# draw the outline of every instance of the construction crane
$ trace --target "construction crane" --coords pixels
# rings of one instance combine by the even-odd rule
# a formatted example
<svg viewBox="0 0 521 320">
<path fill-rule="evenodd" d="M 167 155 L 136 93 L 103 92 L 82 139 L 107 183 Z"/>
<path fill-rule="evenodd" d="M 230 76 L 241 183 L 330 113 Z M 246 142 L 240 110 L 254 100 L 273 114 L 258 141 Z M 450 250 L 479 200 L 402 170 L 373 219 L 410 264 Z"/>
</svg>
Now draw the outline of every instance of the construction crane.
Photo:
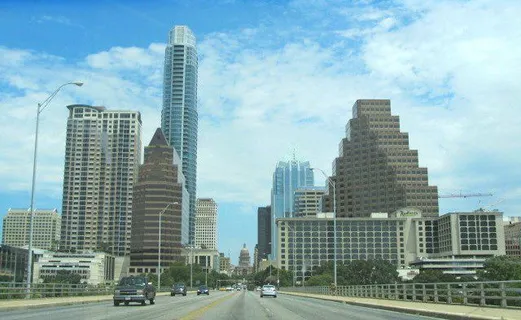
<svg viewBox="0 0 521 320">
<path fill-rule="evenodd" d="M 494 203 L 493 203 L 483 206 L 477 210 L 476 211 L 486 212 L 493 211 L 495 210 L 490 210 L 486 208 L 489 208 L 494 207 L 506 200 L 504 199 L 500 199 L 500 200 Z"/>
<path fill-rule="evenodd" d="M 491 193 L 469 193 L 465 194 L 460 192 L 461 193 L 455 193 L 439 195 L 438 198 L 461 198 L 478 197 L 482 197 L 493 196 L 493 194 Z"/>
</svg>

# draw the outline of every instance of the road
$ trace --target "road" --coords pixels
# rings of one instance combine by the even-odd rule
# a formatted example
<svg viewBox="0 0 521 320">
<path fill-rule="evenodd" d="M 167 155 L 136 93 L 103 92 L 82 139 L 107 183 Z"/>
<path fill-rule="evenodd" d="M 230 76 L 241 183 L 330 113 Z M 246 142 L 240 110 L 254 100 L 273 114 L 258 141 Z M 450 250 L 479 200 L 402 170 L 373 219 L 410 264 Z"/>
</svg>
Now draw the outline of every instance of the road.
<svg viewBox="0 0 521 320">
<path fill-rule="evenodd" d="M 136 304 L 125 306 L 114 307 L 111 301 L 78 305 L 9 311 L 2 312 L 1 319 L 6 320 L 71 320 L 102 320 L 106 319 L 137 320 L 150 319 L 167 320 L 180 319 L 184 320 L 195 319 L 232 319 L 236 320 L 245 319 L 310 319 L 317 320 L 322 319 L 333 320 L 338 319 L 363 320 L 388 320 L 437 319 L 362 307 L 333 302 L 281 294 L 276 298 L 268 297 L 261 298 L 257 292 L 222 292 L 212 291 L 209 296 L 198 296 L 192 293 L 185 296 L 159 296 L 156 300 L 156 304 L 143 306 Z"/>
</svg>

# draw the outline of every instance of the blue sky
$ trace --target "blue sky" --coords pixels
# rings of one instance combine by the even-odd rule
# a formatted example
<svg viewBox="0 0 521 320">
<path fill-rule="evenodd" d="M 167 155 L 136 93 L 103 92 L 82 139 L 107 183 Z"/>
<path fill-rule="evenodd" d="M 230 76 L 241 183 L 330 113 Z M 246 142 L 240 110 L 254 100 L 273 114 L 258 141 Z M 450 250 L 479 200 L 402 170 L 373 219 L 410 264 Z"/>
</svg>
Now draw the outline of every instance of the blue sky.
<svg viewBox="0 0 521 320">
<path fill-rule="evenodd" d="M 214 197 L 219 205 L 219 248 L 235 261 L 244 242 L 252 253 L 256 241 L 257 207 L 269 204 L 272 174 L 277 161 L 288 159 L 295 149 L 298 157 L 329 173 L 355 100 L 363 98 L 391 98 L 393 114 L 401 116 L 401 130 L 409 133 L 411 148 L 419 150 L 420 165 L 428 167 L 430 184 L 437 185 L 441 194 L 457 192 L 492 192 L 492 198 L 440 199 L 440 213 L 458 210 L 474 210 L 483 206 L 504 211 L 507 216 L 521 215 L 521 170 L 519 164 L 521 145 L 521 120 L 519 102 L 521 98 L 521 22 L 516 13 L 521 11 L 520 1 L 422 1 L 418 0 L 372 1 L 315 0 L 265 1 L 25 1 L 0 2 L 0 133 L 0 216 L 10 208 L 29 207 L 35 107 L 60 84 L 74 80 L 86 82 L 82 88 L 65 87 L 42 114 L 38 166 L 36 208 L 61 208 L 61 190 L 67 103 L 84 103 L 105 106 L 109 109 L 140 110 L 143 121 L 143 143 L 147 144 L 160 121 L 163 56 L 169 29 L 176 25 L 188 25 L 197 36 L 199 56 L 199 110 L 198 197 Z"/>
</svg>

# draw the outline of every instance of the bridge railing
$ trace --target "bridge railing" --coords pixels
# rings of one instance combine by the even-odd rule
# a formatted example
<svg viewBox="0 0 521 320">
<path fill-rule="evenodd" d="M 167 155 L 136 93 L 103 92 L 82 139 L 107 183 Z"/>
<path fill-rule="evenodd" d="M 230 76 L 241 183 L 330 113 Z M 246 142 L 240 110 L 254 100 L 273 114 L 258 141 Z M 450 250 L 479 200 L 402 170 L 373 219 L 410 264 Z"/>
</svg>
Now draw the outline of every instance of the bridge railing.
<svg viewBox="0 0 521 320">
<path fill-rule="evenodd" d="M 81 296 L 104 295 L 113 294 L 113 286 L 95 286 L 79 284 L 47 283 L 33 283 L 31 286 L 30 292 L 27 291 L 26 283 L 16 282 L 0 282 L 0 299 L 46 298 Z"/>
<path fill-rule="evenodd" d="M 300 292 L 349 297 L 356 297 L 420 302 L 428 303 L 455 304 L 478 306 L 492 306 L 506 308 L 521 308 L 521 281 L 499 281 L 448 283 L 406 283 L 342 286 L 335 287 L 331 286 L 285 287 L 280 289 L 283 291 L 294 292 Z"/>
</svg>

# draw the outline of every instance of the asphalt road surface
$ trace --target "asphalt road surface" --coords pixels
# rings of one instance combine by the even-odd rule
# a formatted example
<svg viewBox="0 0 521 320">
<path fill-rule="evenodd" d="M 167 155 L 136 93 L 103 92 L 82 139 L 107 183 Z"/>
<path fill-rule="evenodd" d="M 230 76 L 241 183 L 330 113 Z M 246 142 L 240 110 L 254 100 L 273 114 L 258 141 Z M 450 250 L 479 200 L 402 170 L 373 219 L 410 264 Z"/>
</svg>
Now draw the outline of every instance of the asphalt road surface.
<svg viewBox="0 0 521 320">
<path fill-rule="evenodd" d="M 0 316 L 1 320 L 84 320 L 98 320 L 111 319 L 128 320 L 163 319 L 167 320 L 180 319 L 184 320 L 193 319 L 232 319 L 236 320 L 247 319 L 310 319 L 314 320 L 325 319 L 329 320 L 342 319 L 359 320 L 363 319 L 372 320 L 388 320 L 437 319 L 414 315 L 360 307 L 341 303 L 280 294 L 277 298 L 267 297 L 261 298 L 257 292 L 246 291 L 236 292 L 225 292 L 211 291 L 209 296 L 190 293 L 186 296 L 159 296 L 156 300 L 156 304 L 143 306 L 136 304 L 125 306 L 114 307 L 112 301 L 56 307 L 50 307 L 34 309 L 25 309 L 2 312 Z"/>
</svg>

